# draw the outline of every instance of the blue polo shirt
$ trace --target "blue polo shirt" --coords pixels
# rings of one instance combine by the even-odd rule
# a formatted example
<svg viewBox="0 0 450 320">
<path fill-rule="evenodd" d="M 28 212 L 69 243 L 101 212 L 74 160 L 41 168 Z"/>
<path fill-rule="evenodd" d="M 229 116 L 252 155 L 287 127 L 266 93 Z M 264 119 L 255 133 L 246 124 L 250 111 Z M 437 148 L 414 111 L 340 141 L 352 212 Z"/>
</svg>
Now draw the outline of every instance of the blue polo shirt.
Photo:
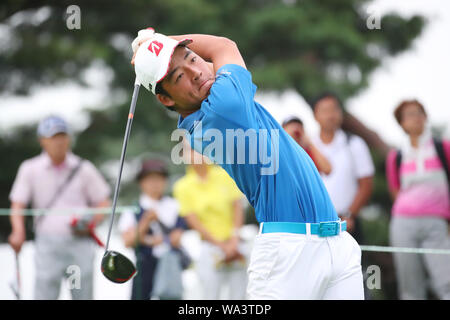
<svg viewBox="0 0 450 320">
<path fill-rule="evenodd" d="M 188 131 L 188 138 L 193 149 L 206 156 L 226 170 L 254 208 L 257 220 L 261 222 L 303 222 L 314 223 L 339 219 L 314 163 L 304 150 L 286 133 L 278 123 L 254 98 L 257 86 L 253 84 L 250 72 L 238 65 L 229 64 L 223 66 L 218 70 L 215 81 L 210 90 L 209 96 L 203 101 L 200 109 L 185 118 L 180 117 L 178 127 Z"/>
</svg>

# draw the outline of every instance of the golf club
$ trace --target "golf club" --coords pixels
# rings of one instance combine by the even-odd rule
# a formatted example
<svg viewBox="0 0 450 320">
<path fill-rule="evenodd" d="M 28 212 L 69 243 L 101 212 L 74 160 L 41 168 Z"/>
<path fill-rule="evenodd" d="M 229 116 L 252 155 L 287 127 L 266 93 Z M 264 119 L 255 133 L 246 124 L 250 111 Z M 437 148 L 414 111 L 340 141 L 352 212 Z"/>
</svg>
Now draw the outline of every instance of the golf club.
<svg viewBox="0 0 450 320">
<path fill-rule="evenodd" d="M 14 294 L 17 300 L 21 300 L 20 291 L 21 287 L 20 280 L 20 272 L 19 257 L 17 251 L 15 254 L 16 273 L 16 277 L 15 282 L 11 283 L 10 282 L 10 287 Z"/>
<path fill-rule="evenodd" d="M 121 176 L 123 168 L 127 145 L 131 129 L 136 104 L 140 86 L 139 82 L 136 79 L 129 113 L 125 133 L 121 156 L 118 176 L 116 182 L 113 199 L 112 214 L 104 255 L 101 262 L 101 270 L 104 276 L 111 281 L 117 283 L 124 283 L 133 277 L 136 273 L 136 269 L 132 262 L 128 258 L 116 251 L 108 250 L 115 213 L 117 200 L 119 192 Z"/>
</svg>

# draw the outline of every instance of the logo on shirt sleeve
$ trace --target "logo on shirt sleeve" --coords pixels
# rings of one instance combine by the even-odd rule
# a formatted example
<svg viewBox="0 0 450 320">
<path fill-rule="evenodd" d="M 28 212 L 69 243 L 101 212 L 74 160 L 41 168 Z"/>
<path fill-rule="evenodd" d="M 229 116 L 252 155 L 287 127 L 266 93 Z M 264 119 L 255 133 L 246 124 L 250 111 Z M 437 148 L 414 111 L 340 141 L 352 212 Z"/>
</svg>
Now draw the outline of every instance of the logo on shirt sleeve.
<svg viewBox="0 0 450 320">
<path fill-rule="evenodd" d="M 231 75 L 231 72 L 226 70 L 225 68 L 224 70 L 223 70 L 219 73 L 217 74 L 220 75 Z"/>
</svg>

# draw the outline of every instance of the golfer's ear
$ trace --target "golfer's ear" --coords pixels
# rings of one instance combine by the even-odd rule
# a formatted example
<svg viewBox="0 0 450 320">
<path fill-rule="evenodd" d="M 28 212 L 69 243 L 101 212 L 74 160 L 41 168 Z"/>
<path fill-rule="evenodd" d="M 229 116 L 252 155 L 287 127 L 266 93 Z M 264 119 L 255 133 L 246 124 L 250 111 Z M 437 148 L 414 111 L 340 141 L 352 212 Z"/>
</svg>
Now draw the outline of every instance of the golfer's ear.
<svg viewBox="0 0 450 320">
<path fill-rule="evenodd" d="M 169 96 L 162 94 L 156 94 L 157 99 L 164 105 L 169 107 L 173 107 L 175 105 L 175 101 L 170 98 Z"/>
</svg>

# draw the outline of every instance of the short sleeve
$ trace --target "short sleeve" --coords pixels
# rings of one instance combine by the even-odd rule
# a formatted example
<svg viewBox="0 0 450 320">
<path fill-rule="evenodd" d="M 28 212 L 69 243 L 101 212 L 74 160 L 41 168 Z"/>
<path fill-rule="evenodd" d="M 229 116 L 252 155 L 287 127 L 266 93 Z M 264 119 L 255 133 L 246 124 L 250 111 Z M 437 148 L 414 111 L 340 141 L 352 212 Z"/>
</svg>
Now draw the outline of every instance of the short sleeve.
<svg viewBox="0 0 450 320">
<path fill-rule="evenodd" d="M 32 191 L 31 178 L 31 169 L 28 165 L 28 162 L 25 162 L 20 165 L 17 175 L 15 179 L 10 193 L 9 198 L 11 202 L 16 202 L 21 203 L 27 205 L 31 200 Z"/>
<path fill-rule="evenodd" d="M 118 229 L 120 233 L 122 233 L 137 225 L 137 224 L 134 212 L 130 210 L 126 210 L 121 214 L 119 219 L 118 222 Z"/>
<path fill-rule="evenodd" d="M 86 191 L 86 195 L 90 203 L 94 206 L 98 205 L 101 202 L 107 199 L 110 195 L 110 188 L 106 181 L 100 173 L 90 161 L 84 160 L 83 167 L 83 175 Z"/>
<path fill-rule="evenodd" d="M 176 200 L 177 200 L 179 207 L 179 213 L 181 217 L 184 217 L 194 212 L 195 212 L 195 208 L 194 208 L 192 199 L 188 190 L 181 181 L 178 181 L 174 186 L 173 191 L 173 195 Z"/>
<path fill-rule="evenodd" d="M 215 82 L 211 88 L 209 96 L 202 104 L 202 110 L 207 114 L 211 112 L 217 114 L 222 118 L 231 122 L 238 123 L 246 128 L 248 121 L 252 120 L 254 104 L 254 97 L 257 87 L 253 84 L 250 72 L 241 66 L 232 64 L 228 64 L 221 67 L 217 72 L 217 76 Z"/>
<path fill-rule="evenodd" d="M 355 169 L 356 176 L 358 179 L 373 176 L 375 172 L 374 164 L 373 163 L 369 149 L 367 145 L 362 138 L 357 136 L 353 136 L 351 142 L 351 150 L 353 157 L 356 161 Z"/>
</svg>

